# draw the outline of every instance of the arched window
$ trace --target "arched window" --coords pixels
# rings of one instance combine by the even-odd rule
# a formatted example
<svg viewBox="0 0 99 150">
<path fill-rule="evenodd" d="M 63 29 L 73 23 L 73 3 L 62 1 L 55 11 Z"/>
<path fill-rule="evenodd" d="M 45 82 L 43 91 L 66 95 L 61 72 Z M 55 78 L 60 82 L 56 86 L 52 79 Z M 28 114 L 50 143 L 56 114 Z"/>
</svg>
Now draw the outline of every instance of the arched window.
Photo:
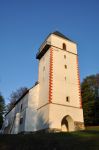
<svg viewBox="0 0 99 150">
<path fill-rule="evenodd" d="M 63 50 L 66 50 L 66 45 L 67 44 L 63 43 Z"/>
</svg>

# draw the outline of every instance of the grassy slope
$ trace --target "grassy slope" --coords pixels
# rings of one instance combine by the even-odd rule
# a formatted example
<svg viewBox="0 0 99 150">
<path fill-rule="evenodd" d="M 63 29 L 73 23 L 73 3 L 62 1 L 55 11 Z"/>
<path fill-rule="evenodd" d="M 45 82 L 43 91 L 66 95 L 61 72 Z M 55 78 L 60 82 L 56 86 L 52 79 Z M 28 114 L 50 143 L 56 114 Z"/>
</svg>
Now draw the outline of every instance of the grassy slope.
<svg viewBox="0 0 99 150">
<path fill-rule="evenodd" d="M 39 133 L 23 135 L 0 135 L 0 150 L 35 150 L 99 150 L 99 126 L 97 129 L 97 127 L 95 128 L 88 128 L 87 130 L 79 132 L 65 133 Z"/>
</svg>

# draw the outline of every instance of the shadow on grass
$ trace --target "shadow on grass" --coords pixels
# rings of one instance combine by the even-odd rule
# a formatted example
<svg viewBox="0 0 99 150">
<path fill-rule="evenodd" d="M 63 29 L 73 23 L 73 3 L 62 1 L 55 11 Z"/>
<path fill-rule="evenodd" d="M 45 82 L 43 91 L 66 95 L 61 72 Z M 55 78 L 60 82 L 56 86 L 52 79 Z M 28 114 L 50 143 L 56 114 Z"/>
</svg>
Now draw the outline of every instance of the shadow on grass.
<svg viewBox="0 0 99 150">
<path fill-rule="evenodd" d="M 42 150 L 40 149 L 45 150 L 98 150 L 99 148 L 99 132 L 95 133 L 92 131 L 83 131 L 79 132 L 63 133 L 38 133 L 23 135 L 0 135 L 0 150 Z M 92 135 L 93 133 L 93 137 Z M 86 135 L 88 136 L 85 136 Z"/>
</svg>

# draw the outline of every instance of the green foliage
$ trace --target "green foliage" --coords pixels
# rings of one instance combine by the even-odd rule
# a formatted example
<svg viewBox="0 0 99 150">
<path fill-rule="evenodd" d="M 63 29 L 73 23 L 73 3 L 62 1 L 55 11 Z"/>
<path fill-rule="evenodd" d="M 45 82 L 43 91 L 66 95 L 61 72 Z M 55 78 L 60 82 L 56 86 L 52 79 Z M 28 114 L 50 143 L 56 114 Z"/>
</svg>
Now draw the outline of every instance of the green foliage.
<svg viewBox="0 0 99 150">
<path fill-rule="evenodd" d="M 0 129 L 2 126 L 3 120 L 3 116 L 5 108 L 5 104 L 3 96 L 2 96 L 0 92 Z"/>
<path fill-rule="evenodd" d="M 85 125 L 99 125 L 99 92 L 98 94 L 99 88 L 99 74 L 95 75 L 93 75 L 86 77 L 83 81 L 81 85 L 82 101 L 83 105 L 84 119 Z"/>
</svg>

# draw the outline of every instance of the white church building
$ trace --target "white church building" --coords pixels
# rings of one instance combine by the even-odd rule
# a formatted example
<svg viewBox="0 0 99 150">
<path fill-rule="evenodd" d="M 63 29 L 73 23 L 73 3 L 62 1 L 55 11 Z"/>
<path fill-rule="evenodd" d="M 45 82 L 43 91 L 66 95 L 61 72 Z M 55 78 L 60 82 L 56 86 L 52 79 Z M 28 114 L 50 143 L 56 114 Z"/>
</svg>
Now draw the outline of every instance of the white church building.
<svg viewBox="0 0 99 150">
<path fill-rule="evenodd" d="M 80 130 L 84 129 L 84 124 L 82 104 L 81 95 L 80 85 L 79 70 L 78 63 L 77 44 L 59 32 L 57 31 L 48 35 L 48 36 L 45 40 L 40 47 L 36 57 L 39 61 L 38 72 L 38 80 L 34 86 L 30 89 L 16 102 L 14 107 L 11 111 L 7 113 L 5 117 L 5 121 L 3 127 L 3 133 L 8 134 L 14 134 L 31 132 L 38 131 L 60 132 L 63 131 L 63 132 Z"/>
</svg>

